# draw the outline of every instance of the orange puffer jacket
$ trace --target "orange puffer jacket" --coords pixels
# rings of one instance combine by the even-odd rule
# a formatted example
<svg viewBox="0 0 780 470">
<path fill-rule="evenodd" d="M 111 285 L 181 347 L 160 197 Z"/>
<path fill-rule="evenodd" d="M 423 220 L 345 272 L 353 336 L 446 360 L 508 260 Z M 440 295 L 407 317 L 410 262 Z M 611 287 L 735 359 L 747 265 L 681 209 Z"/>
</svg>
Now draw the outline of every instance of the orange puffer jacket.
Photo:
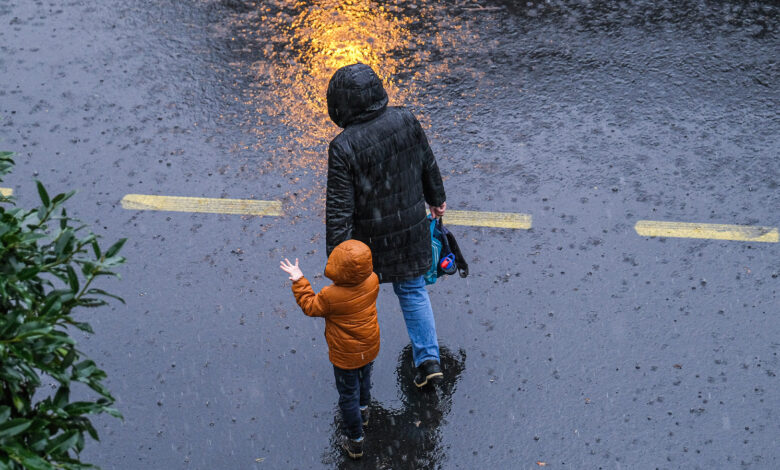
<svg viewBox="0 0 780 470">
<path fill-rule="evenodd" d="M 309 282 L 303 277 L 293 283 L 292 289 L 298 304 L 307 316 L 325 317 L 325 335 L 329 348 L 329 358 L 334 365 L 343 369 L 358 369 L 377 358 L 380 346 L 380 333 L 377 318 L 376 302 L 379 290 L 378 276 L 373 271 L 373 266 L 371 252 L 368 246 L 358 240 L 347 240 L 336 247 L 329 256 L 324 275 L 335 283 L 323 288 L 316 296 Z"/>
</svg>

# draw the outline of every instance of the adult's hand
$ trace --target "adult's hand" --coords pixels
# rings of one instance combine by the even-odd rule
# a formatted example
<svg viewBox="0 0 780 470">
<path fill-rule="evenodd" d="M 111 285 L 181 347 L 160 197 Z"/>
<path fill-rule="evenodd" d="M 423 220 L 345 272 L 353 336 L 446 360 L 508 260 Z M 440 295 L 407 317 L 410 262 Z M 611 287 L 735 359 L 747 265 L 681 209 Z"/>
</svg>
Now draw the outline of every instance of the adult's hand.
<svg viewBox="0 0 780 470">
<path fill-rule="evenodd" d="M 440 206 L 436 207 L 434 206 L 430 206 L 430 208 L 431 214 L 435 217 L 433 218 L 438 218 L 443 216 L 446 210 L 446 202 L 445 202 Z"/>
</svg>

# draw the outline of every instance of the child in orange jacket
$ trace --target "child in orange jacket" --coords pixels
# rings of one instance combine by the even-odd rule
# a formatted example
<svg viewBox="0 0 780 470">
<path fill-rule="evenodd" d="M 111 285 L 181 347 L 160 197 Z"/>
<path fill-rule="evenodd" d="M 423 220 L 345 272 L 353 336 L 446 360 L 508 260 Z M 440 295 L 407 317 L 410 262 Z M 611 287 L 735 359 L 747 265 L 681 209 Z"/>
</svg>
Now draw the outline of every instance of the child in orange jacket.
<svg viewBox="0 0 780 470">
<path fill-rule="evenodd" d="M 370 375 L 373 362 L 379 352 L 380 336 L 377 318 L 376 302 L 379 290 L 378 276 L 373 272 L 371 251 L 368 246 L 358 240 L 347 240 L 336 247 L 329 256 L 324 275 L 333 281 L 333 285 L 326 286 L 316 295 L 298 266 L 298 258 L 294 265 L 286 258 L 279 267 L 289 274 L 292 281 L 292 289 L 298 304 L 306 315 L 325 318 L 325 335 L 329 350 L 329 358 L 333 365 L 337 389 L 339 393 L 339 405 L 345 425 L 346 435 L 341 444 L 351 458 L 360 458 L 363 453 L 363 426 L 367 425 L 369 417 L 368 408 L 370 400 Z"/>
</svg>

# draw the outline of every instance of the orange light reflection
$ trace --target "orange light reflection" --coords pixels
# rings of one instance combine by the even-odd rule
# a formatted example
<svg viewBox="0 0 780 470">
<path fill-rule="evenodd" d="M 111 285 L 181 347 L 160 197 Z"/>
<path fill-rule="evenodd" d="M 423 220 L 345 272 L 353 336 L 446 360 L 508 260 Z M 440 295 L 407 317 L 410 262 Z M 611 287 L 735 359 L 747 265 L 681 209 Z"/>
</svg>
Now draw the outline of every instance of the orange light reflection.
<svg viewBox="0 0 780 470">
<path fill-rule="evenodd" d="M 226 24 L 229 31 L 243 41 L 256 58 L 249 67 L 254 82 L 246 93 L 246 104 L 255 109 L 255 121 L 251 131 L 257 139 L 249 147 L 271 157 L 265 162 L 268 170 L 285 174 L 314 172 L 316 183 L 306 190 L 297 190 L 294 203 L 313 198 L 320 202 L 324 196 L 324 175 L 327 164 L 327 143 L 340 131 L 328 118 L 325 94 L 328 82 L 335 71 L 342 66 L 358 62 L 370 65 L 383 81 L 390 99 L 390 105 L 404 105 L 421 108 L 419 83 L 439 81 L 448 74 L 447 61 L 431 61 L 431 50 L 451 46 L 456 40 L 438 32 L 427 36 L 412 35 L 411 29 L 427 21 L 434 7 L 414 7 L 412 16 L 401 1 L 380 3 L 372 0 L 330 0 L 286 2 L 282 0 L 271 0 L 255 6 L 256 10 L 237 15 Z M 461 38 L 464 32 L 456 25 L 450 25 L 450 32 Z M 246 64 L 238 63 L 233 65 L 245 72 Z M 286 130 L 279 133 L 279 124 Z"/>
</svg>

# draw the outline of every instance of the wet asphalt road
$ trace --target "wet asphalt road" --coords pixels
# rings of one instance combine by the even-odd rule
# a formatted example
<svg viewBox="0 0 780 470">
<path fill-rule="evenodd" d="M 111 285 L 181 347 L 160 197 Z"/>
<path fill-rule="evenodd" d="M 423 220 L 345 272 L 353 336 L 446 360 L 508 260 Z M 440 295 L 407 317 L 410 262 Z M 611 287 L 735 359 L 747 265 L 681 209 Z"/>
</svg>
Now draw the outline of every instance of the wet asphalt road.
<svg viewBox="0 0 780 470">
<path fill-rule="evenodd" d="M 777 5 L 773 2 L 469 2 L 380 4 L 359 0 L 340 8 L 336 2 L 179 1 L 4 1 L 0 3 L 0 148 L 18 152 L 18 168 L 10 181 L 23 205 L 36 202 L 32 178 L 40 178 L 52 191 L 79 188 L 71 210 L 109 240 L 127 235 L 125 279 L 100 286 L 126 297 L 128 305 L 83 313 L 98 333 L 80 343 L 107 371 L 125 421 L 97 418 L 103 442 L 90 444 L 83 457 L 108 469 L 163 468 L 223 469 L 438 468 L 574 468 L 780 468 L 780 321 L 780 244 L 638 237 L 632 226 L 641 219 L 780 226 Z M 337 132 L 323 108 L 324 86 L 335 67 L 358 59 L 374 65 L 387 82 L 392 104 L 407 104 L 421 117 L 443 171 L 450 208 L 531 213 L 535 219 L 531 231 L 458 227 L 453 229 L 472 267 L 469 279 L 446 279 L 431 288 L 448 382 L 437 393 L 411 390 L 410 352 L 401 314 L 391 289 L 384 285 L 378 303 L 383 346 L 374 368 L 374 409 L 364 462 L 345 462 L 334 444 L 338 431 L 336 397 L 320 321 L 302 316 L 277 265 L 281 257 L 299 257 L 305 274 L 319 274 L 324 266 L 324 175 L 327 143 Z M 127 211 L 118 202 L 127 193 L 282 200 L 284 218 Z"/>
</svg>

